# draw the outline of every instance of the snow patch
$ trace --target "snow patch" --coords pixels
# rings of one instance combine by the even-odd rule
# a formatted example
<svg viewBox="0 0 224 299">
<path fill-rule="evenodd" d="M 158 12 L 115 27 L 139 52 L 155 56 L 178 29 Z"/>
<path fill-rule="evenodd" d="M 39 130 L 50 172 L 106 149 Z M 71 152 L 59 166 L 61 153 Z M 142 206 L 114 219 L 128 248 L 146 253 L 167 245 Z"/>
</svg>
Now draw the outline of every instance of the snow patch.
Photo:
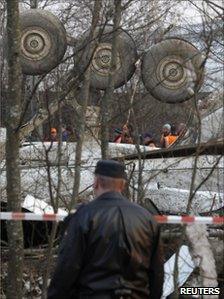
<svg viewBox="0 0 224 299">
<path fill-rule="evenodd" d="M 43 214 L 45 213 L 50 214 L 54 214 L 54 212 L 53 207 L 48 204 L 44 201 L 33 197 L 34 196 L 28 195 L 27 195 L 24 200 L 22 207 L 27 209 L 36 214 Z M 59 208 L 57 212 L 59 215 L 63 215 L 67 216 L 69 214 L 66 211 L 60 208 Z"/>
</svg>

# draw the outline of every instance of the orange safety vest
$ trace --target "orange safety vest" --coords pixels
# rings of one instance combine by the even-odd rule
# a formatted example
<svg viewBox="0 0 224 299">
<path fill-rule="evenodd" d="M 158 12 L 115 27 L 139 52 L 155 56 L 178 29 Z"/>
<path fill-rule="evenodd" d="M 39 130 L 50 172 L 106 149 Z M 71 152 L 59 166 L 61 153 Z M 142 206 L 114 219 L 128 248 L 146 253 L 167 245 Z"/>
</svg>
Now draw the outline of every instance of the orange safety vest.
<svg viewBox="0 0 224 299">
<path fill-rule="evenodd" d="M 176 140 L 178 136 L 173 135 L 169 135 L 165 137 L 167 141 L 168 145 L 169 145 L 173 144 Z"/>
</svg>

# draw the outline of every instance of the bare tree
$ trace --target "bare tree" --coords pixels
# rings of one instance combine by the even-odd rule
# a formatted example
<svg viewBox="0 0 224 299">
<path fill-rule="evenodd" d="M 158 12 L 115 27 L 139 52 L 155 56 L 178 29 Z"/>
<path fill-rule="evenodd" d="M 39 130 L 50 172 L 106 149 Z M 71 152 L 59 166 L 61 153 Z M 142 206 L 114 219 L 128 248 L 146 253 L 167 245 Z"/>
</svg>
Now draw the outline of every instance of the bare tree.
<svg viewBox="0 0 224 299">
<path fill-rule="evenodd" d="M 8 210 L 17 212 L 21 211 L 21 188 L 19 162 L 19 133 L 15 131 L 20 117 L 21 97 L 21 70 L 19 57 L 20 53 L 20 37 L 19 14 L 18 0 L 13 1 L 7 0 L 7 28 L 8 50 L 8 86 L 7 109 L 8 113 L 7 128 L 6 155 L 7 187 L 7 192 Z M 8 264 L 8 280 L 7 297 L 9 298 L 22 299 L 22 284 L 23 262 L 23 238 L 22 221 L 9 221 L 7 224 L 8 237 L 9 241 L 9 256 L 10 256 Z"/>
<path fill-rule="evenodd" d="M 90 86 L 90 81 L 91 71 L 89 65 L 84 76 L 84 80 L 82 88 L 83 99 L 82 106 L 80 112 L 78 124 L 79 133 L 78 140 L 76 147 L 75 170 L 73 193 L 71 202 L 70 207 L 72 208 L 75 202 L 77 202 L 79 193 L 80 185 L 81 169 L 81 165 L 82 149 L 84 138 L 86 127 L 86 120 L 85 122 L 86 115 L 86 111 L 89 98 Z M 100 13 L 102 4 L 101 0 L 95 1 L 93 9 L 91 26 L 90 29 L 89 38 L 88 36 L 89 41 L 85 50 L 87 57 L 93 52 L 96 44 L 96 37 L 97 33 L 96 29 L 100 19 Z M 92 39 L 94 42 L 91 43 Z"/>
<path fill-rule="evenodd" d="M 102 117 L 101 124 L 101 150 L 102 158 L 104 159 L 108 158 L 108 151 L 109 131 L 108 124 L 109 116 L 108 105 L 109 107 L 109 102 L 112 97 L 114 90 L 114 76 L 116 68 L 117 58 L 117 48 L 118 30 L 121 20 L 121 13 L 122 11 L 121 0 L 115 0 L 114 3 L 115 8 L 114 10 L 113 31 L 113 36 L 111 54 L 111 60 L 110 71 L 108 77 L 108 85 L 104 94 L 101 101 L 101 119 Z"/>
<path fill-rule="evenodd" d="M 109 138 L 113 126 L 119 127 L 127 120 L 135 126 L 136 135 L 151 130 L 159 136 L 161 123 L 181 120 L 190 126 L 193 118 L 195 126 L 200 125 L 199 110 L 195 107 L 198 101 L 198 93 L 194 96 L 194 101 L 174 105 L 158 102 L 146 92 L 139 76 L 135 76 L 122 87 L 114 90 L 113 74 L 116 61 L 116 41 L 117 33 L 121 26 L 127 30 L 134 37 L 140 55 L 152 45 L 170 34 L 175 34 L 175 18 L 170 18 L 170 11 L 179 1 L 158 1 L 139 0 L 113 1 L 93 1 L 89 0 L 67 1 L 39 0 L 39 7 L 51 10 L 51 6 L 56 4 L 58 9 L 56 13 L 60 18 L 66 27 L 69 43 L 74 46 L 86 28 L 90 26 L 89 40 L 83 51 L 93 51 L 100 40 L 94 36 L 94 29 L 99 23 L 113 22 L 112 56 L 107 87 L 104 92 L 100 91 L 101 95 L 101 133 L 101 154 L 103 158 L 111 157 Z M 89 82 L 91 60 L 83 73 L 77 71 L 73 66 L 73 57 L 80 54 L 71 48 L 60 66 L 48 74 L 38 77 L 23 102 L 22 111 L 11 131 L 11 136 L 23 138 L 30 134 L 39 126 L 57 126 L 60 136 L 61 118 L 61 110 L 66 104 L 73 120 L 73 126 L 77 132 L 77 143 L 63 145 L 60 138 L 58 144 L 44 144 L 32 145 L 32 153 L 29 158 L 23 157 L 22 148 L 20 158 L 20 168 L 24 170 L 23 174 L 22 197 L 30 193 L 38 198 L 48 199 L 56 212 L 58 207 L 62 206 L 70 210 L 77 201 L 89 198 L 91 185 L 86 186 L 80 179 L 81 173 L 88 163 L 83 157 L 83 144 L 86 125 L 85 115 L 87 103 L 90 96 Z M 196 157 L 192 180 L 192 188 L 189 183 L 189 176 L 184 182 L 185 169 L 178 169 L 184 159 L 193 165 L 194 157 L 174 158 L 173 162 L 161 157 L 157 164 L 152 159 L 149 164 L 138 143 L 136 160 L 128 162 L 130 169 L 130 199 L 137 201 L 141 204 L 146 204 L 146 196 L 157 196 L 158 201 L 163 203 L 163 207 L 167 205 L 166 190 L 162 187 L 192 189 L 188 206 L 194 205 L 194 200 L 200 190 L 208 190 L 211 185 L 210 179 L 213 173 L 218 173 L 217 169 L 219 161 L 212 163 L 213 172 L 199 171 L 202 160 L 199 147 Z M 202 10 L 204 29 L 197 36 L 199 40 L 204 42 L 203 50 L 208 57 L 212 52 L 218 61 L 221 57 L 210 45 L 213 40 L 220 43 L 212 26 L 209 34 L 205 34 L 205 29 L 210 26 L 209 17 L 205 18 L 207 12 Z M 49 277 L 56 231 L 56 225 L 49 237 L 49 247 L 43 251 L 47 267 L 47 271 L 42 276 L 44 281 L 42 298 L 46 298 L 47 281 Z M 15 93 L 15 89 L 9 88 L 10 95 L 7 104 L 11 110 L 19 99 L 21 93 Z M 24 8 L 36 7 L 37 0 L 21 1 Z M 36 104 L 36 113 L 28 116 L 27 111 L 35 98 Z M 208 0 L 209 5 L 221 16 L 217 2 Z M 15 148 L 10 147 L 8 138 L 7 153 L 8 158 L 15 152 Z M 150 183 L 163 185 L 160 190 L 151 190 Z M 68 148 L 73 148 L 72 159 L 66 156 Z M 18 174 L 17 164 L 13 163 L 13 171 Z M 101 158 L 94 151 L 95 147 L 92 151 L 92 157 Z M 77 101 L 81 88 L 82 101 Z M 187 24 L 187 31 L 191 33 L 192 28 Z M 47 97 L 51 92 L 54 96 L 52 100 Z M 189 1 L 196 5 L 201 9 L 200 5 L 194 1 Z M 43 136 L 39 133 L 38 138 L 43 141 Z M 28 178 L 30 172 L 36 178 Z M 170 229 L 166 235 L 171 239 Z M 214 74 L 209 74 L 215 83 Z M 58 8 L 63 1 L 63 8 Z M 56 153 L 56 160 L 51 158 Z M 182 245 L 183 239 L 178 239 Z M 41 90 L 41 97 L 37 94 Z M 178 230 L 179 236 L 183 233 Z"/>
</svg>

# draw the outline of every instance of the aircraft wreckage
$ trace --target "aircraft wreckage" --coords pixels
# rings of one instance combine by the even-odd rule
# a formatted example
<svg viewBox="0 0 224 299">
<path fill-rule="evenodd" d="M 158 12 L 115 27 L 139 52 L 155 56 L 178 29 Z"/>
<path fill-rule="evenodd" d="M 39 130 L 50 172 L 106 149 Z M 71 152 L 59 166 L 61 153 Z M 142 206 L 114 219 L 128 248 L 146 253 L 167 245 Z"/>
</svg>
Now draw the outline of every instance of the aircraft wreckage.
<svg viewBox="0 0 224 299">
<path fill-rule="evenodd" d="M 195 168 L 195 185 L 197 189 L 192 202 L 191 211 L 198 213 L 209 212 L 223 208 L 223 160 L 222 153 L 223 111 L 221 107 L 202 120 L 201 139 L 204 143 L 198 151 L 196 146 L 188 147 L 186 140 L 179 141 L 175 150 L 160 150 L 149 152 L 145 146 L 109 143 L 109 157 L 115 159 L 122 159 L 127 166 L 128 177 L 130 182 L 130 193 L 132 200 L 136 200 L 139 188 L 143 191 L 141 201 L 148 197 L 156 204 L 160 211 L 167 213 L 185 213 L 189 196 L 193 170 Z M 91 88 L 106 90 L 111 62 L 113 31 L 113 27 L 109 25 L 97 28 L 96 34 L 99 40 L 93 54 L 86 50 L 88 44 L 89 30 L 85 33 L 79 41 L 67 36 L 65 28 L 59 19 L 49 11 L 37 9 L 32 9 L 21 13 L 21 64 L 23 73 L 27 75 L 39 75 L 48 73 L 61 62 L 68 46 L 75 48 L 76 56 L 75 67 L 79 72 L 83 72 L 89 63 L 91 72 L 90 81 Z M 165 39 L 149 48 L 141 58 L 141 64 L 142 80 L 147 91 L 160 101 L 174 104 L 188 100 L 196 94 L 202 85 L 204 77 L 204 56 L 193 44 L 183 39 L 173 37 Z M 61 177 L 62 181 L 60 195 L 62 200 L 60 206 L 70 201 L 72 195 L 75 161 L 75 153 L 76 143 L 63 143 L 61 149 L 62 155 L 59 162 L 57 155 L 59 144 L 34 142 L 20 147 L 22 194 L 24 199 L 28 193 L 49 203 L 49 191 L 48 180 L 52 180 L 53 195 L 55 196 L 58 182 L 58 164 L 60 164 Z M 139 57 L 134 40 L 125 30 L 119 28 L 118 33 L 117 57 L 114 84 L 115 88 L 120 87 L 131 78 L 135 71 L 136 63 Z M 80 194 L 82 198 L 92 198 L 92 189 L 93 169 L 101 154 L 98 140 L 88 137 L 84 143 L 82 157 Z M 6 180 L 4 163 L 2 159 L 1 164 L 2 174 L 0 190 L 5 190 Z M 142 174 L 141 186 L 138 185 L 140 169 Z M 195 165 L 195 155 L 198 155 L 196 167 Z M 207 142 L 212 139 L 212 144 Z M 46 160 L 46 152 L 48 152 L 48 156 Z M 218 144 L 213 141 L 219 140 Z M 210 151 L 206 152 L 208 146 Z"/>
<path fill-rule="evenodd" d="M 209 214 L 220 211 L 224 207 L 223 194 L 223 125 L 223 109 L 219 108 L 201 120 L 200 145 L 195 138 L 193 145 L 190 141 L 191 137 L 190 128 L 183 137 L 177 140 L 175 148 L 149 150 L 145 146 L 126 144 L 109 143 L 109 158 L 122 160 L 126 165 L 129 184 L 130 199 L 134 201 L 140 200 L 147 206 L 148 197 L 154 203 L 161 213 L 172 214 L 186 214 L 192 183 L 192 176 L 194 172 L 195 187 L 190 212 L 197 214 L 201 213 Z M 21 64 L 23 73 L 27 75 L 40 75 L 48 73 L 60 63 L 63 59 L 67 46 L 72 46 L 77 56 L 75 68 L 78 72 L 83 73 L 90 62 L 90 86 L 95 89 L 106 90 L 111 64 L 112 50 L 113 28 L 110 24 L 97 29 L 97 34 L 99 41 L 93 53 L 85 50 L 87 43 L 92 42 L 88 40 L 89 30 L 85 33 L 79 42 L 66 35 L 65 27 L 56 16 L 45 10 L 33 9 L 22 13 L 21 20 Z M 61 156 L 58 156 L 59 144 L 47 142 L 23 143 L 20 150 L 21 183 L 23 203 L 23 211 L 40 214 L 53 212 L 50 198 L 57 196 L 58 184 L 60 179 L 60 199 L 58 213 L 67 214 L 66 210 L 72 197 L 74 180 L 76 143 L 64 142 L 60 145 Z M 141 58 L 142 80 L 147 91 L 155 98 L 163 102 L 175 104 L 191 99 L 198 91 L 203 83 L 204 73 L 203 68 L 204 58 L 202 54 L 194 45 L 183 39 L 173 37 L 164 40 L 150 47 Z M 117 57 L 114 78 L 114 87 L 118 88 L 128 81 L 134 73 L 139 56 L 133 38 L 124 30 L 119 27 L 117 38 Z M 93 198 L 92 182 L 95 165 L 102 155 L 98 138 L 89 135 L 85 139 L 82 152 L 81 165 L 80 200 Z M 187 246 L 183 245 L 180 249 L 178 263 L 180 275 L 179 280 L 179 286 L 184 283 L 195 267 Z M 163 299 L 173 291 L 173 275 L 175 259 L 175 254 L 165 263 L 166 280 L 165 278 Z M 6 210 L 6 171 L 4 157 L 0 162 L 2 171 L 0 185 L 3 203 L 1 209 Z M 42 235 L 52 228 L 40 222 L 34 231 L 28 222 L 24 228 L 29 236 L 34 233 Z M 94 128 L 97 117 L 97 107 L 89 107 L 89 111 L 93 112 L 93 117 L 90 122 Z M 33 244 L 33 239 L 26 238 L 25 247 L 40 244 L 39 239 L 37 244 Z M 2 146 L 5 142 L 5 137 L 2 129 L 0 140 Z M 51 197 L 50 195 L 49 182 L 51 182 Z M 47 240 L 43 238 L 41 244 Z"/>
<path fill-rule="evenodd" d="M 132 200 L 137 200 L 138 193 L 139 165 L 141 166 L 143 201 L 149 197 L 161 212 L 169 214 L 182 214 L 186 212 L 195 160 L 195 156 L 198 149 L 197 165 L 195 181 L 195 187 L 199 186 L 195 194 L 192 202 L 191 211 L 195 213 L 206 213 L 219 210 L 224 206 L 223 197 L 223 140 L 217 141 L 203 142 L 199 147 L 195 145 L 180 145 L 174 148 L 167 149 L 147 150 L 146 147 L 128 144 L 123 144 L 109 143 L 109 157 L 113 159 L 118 159 L 124 161 L 127 169 L 128 179 L 130 182 L 130 195 Z M 53 196 L 56 196 L 59 177 L 58 174 L 59 167 L 58 154 L 58 143 L 44 142 L 34 142 L 31 144 L 24 144 L 20 150 L 22 192 L 24 199 L 28 193 L 36 198 L 50 202 L 49 187 L 48 183 L 50 178 L 52 186 Z M 101 155 L 101 151 L 100 146 L 97 140 L 88 136 L 84 142 L 83 149 L 81 167 L 80 199 L 89 199 L 93 198 L 92 185 L 94 173 L 94 168 Z M 60 198 L 61 198 L 60 206 L 66 207 L 71 199 L 73 190 L 75 165 L 75 153 L 76 143 L 69 143 L 63 142 L 61 146 L 60 168 L 61 176 Z M 4 165 L 4 161 L 2 161 L 1 190 L 6 188 L 6 171 Z M 140 161 L 138 151 L 140 151 Z"/>
<path fill-rule="evenodd" d="M 148 151 L 145 146 L 109 143 L 109 158 L 123 160 L 127 167 L 128 178 L 130 187 L 130 198 L 135 201 L 139 198 L 139 190 L 141 189 L 141 201 L 146 203 L 149 197 L 162 213 L 173 214 L 182 214 L 186 212 L 193 172 L 195 172 L 195 185 L 197 189 L 192 202 L 190 211 L 196 213 L 209 213 L 220 210 L 223 206 L 223 159 L 222 154 L 223 110 L 220 108 L 202 120 L 201 139 L 204 143 L 199 146 L 187 146 L 189 137 L 184 140 L 179 140 L 176 149 Z M 98 43 L 93 54 L 85 50 L 88 43 L 89 30 L 78 42 L 67 36 L 64 26 L 56 16 L 45 10 L 33 9 L 22 13 L 21 20 L 21 64 L 23 73 L 27 75 L 39 75 L 48 73 L 61 62 L 68 46 L 72 46 L 77 56 L 75 68 L 82 73 L 90 61 L 90 84 L 92 88 L 105 90 L 107 86 L 112 54 L 113 27 L 109 25 L 97 28 Z M 145 87 L 156 99 L 173 104 L 188 100 L 199 90 L 203 82 L 204 74 L 203 68 L 204 58 L 201 52 L 192 44 L 185 40 L 173 37 L 164 40 L 150 47 L 141 58 L 141 65 L 142 79 Z M 58 156 L 58 144 L 35 142 L 31 144 L 23 144 L 20 151 L 22 197 L 26 198 L 28 194 L 37 199 L 28 209 L 36 213 L 37 200 L 45 200 L 49 205 L 50 201 L 49 181 L 51 181 L 52 193 L 53 197 L 57 195 L 57 185 L 61 179 L 59 207 L 66 208 L 72 197 L 75 166 L 75 155 L 76 143 L 62 143 L 60 162 Z M 117 57 L 114 81 L 115 88 L 120 87 L 130 79 L 134 73 L 139 56 L 133 38 L 124 30 L 119 27 L 118 36 Z M 83 146 L 81 170 L 80 199 L 93 198 L 92 189 L 93 173 L 96 162 L 102 156 L 98 140 L 88 136 Z M 1 159 L 1 166 L 2 173 L 0 186 L 3 201 L 5 197 L 6 179 L 5 160 Z M 222 140 L 217 143 L 213 140 Z M 3 137 L 0 143 L 4 143 Z M 141 174 L 141 185 L 139 183 Z M 212 139 L 212 143 L 207 142 Z"/>
<path fill-rule="evenodd" d="M 142 184 L 142 199 L 143 203 L 147 198 L 151 199 L 161 212 L 169 214 L 182 214 L 186 212 L 195 160 L 195 156 L 198 151 L 195 185 L 198 189 L 193 198 L 191 209 L 192 213 L 207 213 L 220 210 L 224 206 L 223 193 L 223 167 L 224 163 L 223 156 L 223 127 L 222 118 L 223 110 L 220 108 L 202 119 L 202 132 L 203 142 L 199 145 L 191 145 L 181 144 L 187 142 L 190 133 L 186 132 L 186 138 L 180 139 L 180 145 L 167 149 L 160 149 L 148 150 L 147 147 L 130 144 L 123 144 L 109 143 L 109 158 L 123 161 L 126 165 L 128 177 L 130 184 L 130 195 L 132 200 L 137 200 L 138 192 L 139 164 L 141 168 Z M 34 142 L 32 143 L 24 143 L 20 150 L 22 194 L 24 198 L 29 194 L 50 203 L 49 184 L 48 186 L 49 179 L 51 180 L 53 196 L 56 196 L 57 190 L 58 180 L 61 179 L 60 195 L 61 201 L 59 205 L 62 207 L 68 206 L 72 196 L 74 180 L 75 164 L 75 155 L 76 143 L 70 142 L 61 144 L 61 151 L 60 164 L 58 158 L 58 143 L 44 142 Z M 83 146 L 81 170 L 80 199 L 89 199 L 93 198 L 92 185 L 95 165 L 101 156 L 101 151 L 99 141 L 89 135 L 85 139 Z M 4 159 L 1 163 L 2 174 L 1 177 L 1 190 L 5 190 L 6 186 L 6 170 L 4 164 Z M 61 177 L 58 176 L 59 166 L 60 166 Z M 2 199 L 4 196 L 4 191 L 2 191 Z"/>
</svg>

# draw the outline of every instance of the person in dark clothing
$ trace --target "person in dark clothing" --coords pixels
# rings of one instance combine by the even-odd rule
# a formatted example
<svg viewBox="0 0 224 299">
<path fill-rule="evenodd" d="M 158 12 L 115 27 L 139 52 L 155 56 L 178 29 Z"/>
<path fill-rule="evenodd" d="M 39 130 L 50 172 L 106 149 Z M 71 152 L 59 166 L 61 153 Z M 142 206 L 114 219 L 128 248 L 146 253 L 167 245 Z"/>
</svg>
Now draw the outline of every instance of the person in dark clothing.
<svg viewBox="0 0 224 299">
<path fill-rule="evenodd" d="M 61 137 L 63 142 L 66 141 L 68 141 L 69 136 L 69 132 L 64 124 L 63 126 L 62 124 L 61 131 Z"/>
<path fill-rule="evenodd" d="M 153 137 L 154 136 L 150 133 L 146 133 L 142 135 L 143 139 L 143 143 L 144 145 L 149 147 L 152 148 L 156 147 Z"/>
<path fill-rule="evenodd" d="M 71 216 L 60 247 L 57 265 L 48 290 L 48 299 L 111 299 L 115 298 L 132 299 L 160 299 L 162 294 L 164 273 L 163 266 L 163 259 L 159 228 L 151 213 L 142 207 L 127 200 L 121 193 L 125 186 L 126 176 L 124 166 L 118 162 L 107 160 L 102 160 L 97 163 L 95 171 L 94 188 L 96 199 L 78 209 L 75 214 Z"/>
</svg>

